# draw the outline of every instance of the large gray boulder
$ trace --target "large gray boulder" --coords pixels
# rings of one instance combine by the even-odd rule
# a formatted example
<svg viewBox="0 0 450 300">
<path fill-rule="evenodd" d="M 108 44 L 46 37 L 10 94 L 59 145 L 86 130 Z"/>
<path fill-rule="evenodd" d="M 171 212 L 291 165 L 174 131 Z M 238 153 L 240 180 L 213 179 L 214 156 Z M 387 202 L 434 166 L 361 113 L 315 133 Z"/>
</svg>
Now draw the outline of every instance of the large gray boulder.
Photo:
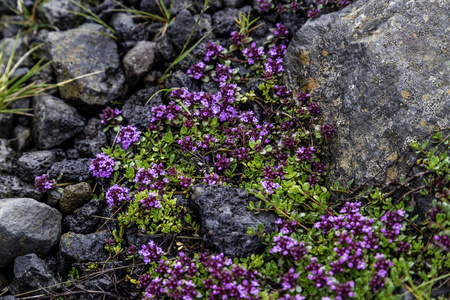
<svg viewBox="0 0 450 300">
<path fill-rule="evenodd" d="M 60 92 L 62 99 L 80 102 L 89 105 L 103 105 L 107 104 L 123 95 L 126 91 L 125 79 L 118 53 L 117 45 L 113 39 L 105 34 L 105 30 L 102 26 L 95 24 L 84 24 L 78 28 L 60 32 L 50 32 L 47 37 L 46 46 L 52 61 L 52 65 L 56 75 L 58 83 L 64 81 L 95 72 L 101 71 L 101 73 L 83 78 L 60 87 Z"/>
<path fill-rule="evenodd" d="M 40 256 L 45 256 L 59 240 L 61 233 L 61 223 L 62 217 L 59 211 L 47 205 L 30 198 L 9 198 L 0 200 L 0 268 L 6 267 L 18 256 L 34 253 Z"/>
<path fill-rule="evenodd" d="M 383 181 L 406 174 L 408 163 L 414 160 L 412 153 L 401 158 L 397 165 L 392 164 L 411 143 L 439 128 L 450 126 L 450 73 L 448 21 L 448 5 L 444 1 L 360 0 L 339 12 L 329 14 L 308 22 L 297 32 L 288 49 L 284 65 L 287 72 L 287 82 L 291 89 L 311 92 L 313 100 L 319 102 L 323 110 L 324 123 L 333 123 L 337 128 L 337 136 L 330 146 L 330 181 L 346 183 L 354 177 L 358 183 L 373 179 Z"/>
<path fill-rule="evenodd" d="M 44 149 L 49 149 L 57 146 L 61 144 L 78 133 L 82 131 L 86 120 L 79 114 L 75 108 L 67 104 L 62 100 L 50 95 L 41 95 L 34 98 L 35 104 L 34 119 L 34 136 L 39 148 Z"/>
<path fill-rule="evenodd" d="M 276 215 L 263 211 L 256 215 L 247 208 L 251 200 L 256 204 L 259 200 L 254 196 L 249 194 L 244 190 L 237 188 L 214 185 L 209 186 L 203 185 L 195 185 L 191 191 L 190 206 L 201 219 L 201 226 L 203 239 L 208 246 L 232 258 L 237 257 L 245 257 L 260 251 L 263 247 L 263 240 L 255 235 L 249 235 L 246 230 L 250 227 L 256 230 L 259 223 L 264 224 L 264 233 L 272 233 L 275 229 Z"/>
</svg>

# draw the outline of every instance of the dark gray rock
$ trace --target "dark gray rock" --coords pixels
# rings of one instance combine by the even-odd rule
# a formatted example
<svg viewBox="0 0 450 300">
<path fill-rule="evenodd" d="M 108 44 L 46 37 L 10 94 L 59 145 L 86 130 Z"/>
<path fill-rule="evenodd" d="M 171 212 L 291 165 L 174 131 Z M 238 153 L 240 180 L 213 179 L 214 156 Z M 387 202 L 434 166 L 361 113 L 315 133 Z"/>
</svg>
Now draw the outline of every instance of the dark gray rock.
<svg viewBox="0 0 450 300">
<path fill-rule="evenodd" d="M 85 123 L 85 119 L 80 115 L 74 107 L 70 106 L 60 99 L 49 95 L 41 95 L 34 98 L 35 104 L 34 132 L 35 140 L 39 148 L 44 149 L 49 149 L 58 146 L 81 131 Z"/>
<path fill-rule="evenodd" d="M 237 9 L 241 7 L 245 4 L 246 0 L 223 0 L 223 3 L 224 7 Z"/>
<path fill-rule="evenodd" d="M 48 23 L 56 27 L 61 30 L 65 30 L 73 28 L 81 22 L 83 21 L 83 17 L 74 13 L 68 11 L 82 12 L 81 8 L 68 0 L 51 0 L 42 4 L 42 10 L 46 19 Z M 81 4 L 81 0 L 74 0 L 75 3 Z"/>
<path fill-rule="evenodd" d="M 0 139 L 0 172 L 3 172 L 10 173 L 15 169 L 16 163 L 16 155 L 14 151 L 10 146 L 7 140 L 5 139 Z"/>
<path fill-rule="evenodd" d="M 98 153 L 102 152 L 101 148 L 108 146 L 108 140 L 107 135 L 102 129 L 102 125 L 100 120 L 96 118 L 92 118 L 88 120 L 88 121 L 84 129 L 80 134 L 75 137 L 74 142 L 74 148 L 81 156 L 90 158 L 95 157 Z"/>
<path fill-rule="evenodd" d="M 81 183 L 70 185 L 65 188 L 60 201 L 60 206 L 62 214 L 69 214 L 80 207 L 88 202 L 92 199 L 93 192 L 91 186 L 85 182 L 81 182 Z"/>
<path fill-rule="evenodd" d="M 0 198 L 11 198 L 16 197 L 31 198 L 39 200 L 42 196 L 42 193 L 37 191 L 34 184 L 27 183 L 23 181 L 17 176 L 4 174 L 0 174 Z"/>
<path fill-rule="evenodd" d="M 146 12 L 157 15 L 161 16 L 161 12 L 158 5 L 156 1 L 152 0 L 141 0 L 140 3 L 140 9 Z M 168 7 L 169 9 L 171 2 L 171 0 L 163 0 L 163 2 L 167 9 Z"/>
<path fill-rule="evenodd" d="M 11 136 L 14 124 L 14 115 L 10 114 L 2 113 L 0 113 L 0 138 L 4 138 L 6 139 L 10 137 Z"/>
<path fill-rule="evenodd" d="M 146 130 L 146 129 L 150 123 L 152 114 L 150 109 L 155 106 L 158 106 L 163 104 L 161 96 L 161 92 L 155 96 L 147 103 L 147 101 L 159 90 L 155 87 L 149 87 L 151 88 L 139 90 L 137 93 L 130 97 L 130 99 L 126 100 L 124 105 L 122 108 L 122 116 L 131 124 L 132 124 L 142 131 Z"/>
<path fill-rule="evenodd" d="M 72 214 L 64 218 L 63 223 L 63 228 L 67 228 L 69 232 L 70 231 L 75 233 L 84 234 L 92 233 L 97 227 L 100 223 L 101 219 L 95 216 L 100 216 L 102 211 L 102 202 L 97 199 L 92 199 L 92 200 L 78 209 Z"/>
<path fill-rule="evenodd" d="M 55 162 L 63 159 L 65 155 L 63 151 L 59 149 L 53 150 L 45 150 L 29 152 L 24 153 L 18 160 L 18 169 L 17 173 L 22 180 L 29 182 L 34 182 L 35 177 L 46 173 L 49 169 Z"/>
<path fill-rule="evenodd" d="M 57 281 L 50 269 L 47 265 L 44 260 L 40 259 L 35 253 L 31 253 L 26 255 L 17 257 L 14 262 L 14 277 L 17 282 L 19 290 L 22 293 L 39 289 L 57 284 Z M 51 287 L 50 290 L 54 288 L 55 287 Z"/>
<path fill-rule="evenodd" d="M 177 88 L 185 87 L 191 92 L 197 92 L 199 91 L 199 87 L 195 79 L 193 79 L 186 74 L 186 73 L 179 70 L 175 72 L 169 77 L 165 80 L 164 81 L 164 85 L 166 88 L 170 88 L 179 87 Z"/>
<path fill-rule="evenodd" d="M 242 189 L 215 185 L 211 186 L 201 185 L 195 185 L 191 191 L 191 201 L 190 206 L 201 219 L 201 224 L 203 239 L 208 246 L 213 248 L 229 257 L 243 257 L 259 252 L 263 247 L 263 240 L 256 236 L 247 234 L 247 228 L 251 227 L 256 229 L 259 223 L 264 224 L 264 232 L 269 233 L 275 231 L 275 225 L 276 215 L 266 212 L 261 212 L 256 215 L 251 211 L 246 208 L 251 200 L 256 204 L 259 200 L 254 196 L 250 195 Z"/>
<path fill-rule="evenodd" d="M 34 253 L 40 256 L 45 256 L 50 250 L 59 240 L 61 233 L 61 213 L 45 204 L 29 198 L 8 198 L 4 199 L 0 199 L 0 237 L 0 268 L 6 267 L 9 264 L 18 256 Z"/>
<path fill-rule="evenodd" d="M 60 162 L 54 163 L 48 171 L 49 177 L 52 178 L 58 178 L 61 173 L 63 174 L 61 181 L 75 181 L 79 182 L 88 180 L 91 176 L 89 169 L 91 163 L 91 159 L 81 158 L 82 159 L 70 160 L 65 160 Z"/>
<path fill-rule="evenodd" d="M 149 72 L 154 62 L 156 51 L 156 43 L 151 42 L 147 41 L 141 41 L 136 44 L 134 48 L 130 50 L 124 58 L 123 63 L 126 77 L 129 85 L 136 85 L 145 74 Z"/>
<path fill-rule="evenodd" d="M 140 41 L 144 41 L 148 40 L 152 37 L 146 27 L 141 24 L 134 18 L 132 14 L 120 13 L 115 13 L 111 19 L 112 26 L 116 32 L 116 34 L 120 42 L 120 45 L 124 53 L 128 52 L 131 49 Z"/>
<path fill-rule="evenodd" d="M 169 67 L 174 60 L 175 60 L 178 55 L 179 52 L 176 51 L 172 45 L 168 36 L 164 34 L 164 36 L 160 38 L 156 41 L 157 45 L 157 50 L 156 61 L 158 65 L 165 69 L 165 68 Z"/>
<path fill-rule="evenodd" d="M 167 35 L 170 41 L 173 46 L 178 52 L 182 50 L 183 47 L 187 41 L 195 24 L 196 20 L 195 19 L 188 10 L 183 10 L 177 15 L 176 19 L 169 24 L 166 35 Z M 196 30 L 191 38 L 189 45 L 193 45 L 199 38 L 198 30 Z"/>
<path fill-rule="evenodd" d="M 47 38 L 46 47 L 52 60 L 52 66 L 56 75 L 58 83 L 64 81 L 94 72 L 101 71 L 101 73 L 79 79 L 74 82 L 66 84 L 59 89 L 62 98 L 66 100 L 81 102 L 88 105 L 104 105 L 121 97 L 126 91 L 126 83 L 118 53 L 117 46 L 113 39 L 100 33 L 106 32 L 103 26 L 95 24 L 84 24 L 78 28 L 69 30 L 62 32 L 50 32 Z M 71 52 L 66 50 L 71 48 Z"/>
<path fill-rule="evenodd" d="M 54 207 L 58 204 L 60 200 L 62 195 L 60 194 L 58 190 L 53 189 L 49 191 L 48 190 L 46 204 L 52 207 Z"/>
<path fill-rule="evenodd" d="M 113 237 L 109 232 L 105 231 L 101 231 L 90 234 L 86 234 L 86 235 L 69 232 L 61 236 L 60 245 L 60 249 L 62 256 L 66 259 L 70 261 L 87 262 L 104 261 L 108 256 L 108 252 L 104 248 L 106 244 L 106 239 L 112 239 Z"/>
<path fill-rule="evenodd" d="M 238 18 L 239 14 L 239 10 L 232 8 L 226 8 L 213 14 L 212 19 L 213 19 L 214 33 L 217 37 L 222 37 L 229 38 L 231 31 L 238 31 L 238 29 L 235 25 L 235 21 L 234 18 Z"/>
<path fill-rule="evenodd" d="M 13 140 L 11 144 L 19 157 L 24 151 L 25 151 L 29 148 L 30 144 L 32 141 L 32 132 L 30 128 L 22 125 L 18 125 L 14 128 L 12 138 L 13 136 Z"/>
<path fill-rule="evenodd" d="M 413 153 L 405 155 L 398 164 L 392 164 L 413 142 L 439 128 L 449 127 L 450 123 L 448 116 L 450 109 L 450 71 L 448 46 L 449 42 L 447 6 L 443 2 L 435 1 L 368 0 L 358 1 L 339 12 L 328 14 L 307 23 L 299 30 L 288 48 L 284 66 L 287 72 L 287 80 L 291 89 L 297 91 L 304 90 L 311 92 L 313 100 L 319 102 L 322 108 L 325 123 L 333 123 L 337 129 L 337 137 L 331 141 L 329 155 L 330 167 L 329 182 L 339 181 L 343 184 L 354 178 L 356 184 L 375 179 L 382 182 L 400 177 L 408 172 L 408 164 L 415 158 Z"/>
<path fill-rule="evenodd" d="M 9 59 L 11 55 L 14 48 L 15 48 L 13 62 L 13 64 L 17 63 L 26 53 L 29 49 L 28 45 L 24 37 L 20 37 L 16 43 L 16 38 L 14 37 L 10 37 L 12 38 L 6 38 L 1 42 L 5 42 L 4 49 L 4 53 L 3 57 L 7 59 Z M 30 68 L 35 65 L 32 59 L 31 56 L 27 56 L 29 57 L 25 58 L 20 65 L 22 67 L 28 67 Z"/>
</svg>

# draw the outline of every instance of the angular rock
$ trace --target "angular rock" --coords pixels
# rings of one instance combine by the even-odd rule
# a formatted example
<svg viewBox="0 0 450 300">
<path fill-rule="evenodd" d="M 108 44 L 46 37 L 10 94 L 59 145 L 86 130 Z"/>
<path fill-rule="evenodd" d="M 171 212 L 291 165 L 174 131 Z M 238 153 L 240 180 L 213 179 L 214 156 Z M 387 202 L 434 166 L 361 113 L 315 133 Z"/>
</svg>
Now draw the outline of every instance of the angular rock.
<svg viewBox="0 0 450 300">
<path fill-rule="evenodd" d="M 40 256 L 46 255 L 50 250 L 59 240 L 61 233 L 61 213 L 55 209 L 48 206 L 33 199 L 27 198 L 7 198 L 5 199 L 0 199 L 0 268 L 6 267 L 9 264 L 18 256 L 34 253 Z"/>
<path fill-rule="evenodd" d="M 4 174 L 0 174 L 0 198 L 12 198 L 16 197 L 31 198 L 39 200 L 43 194 L 37 191 L 34 184 L 27 183 L 23 181 L 17 176 Z"/>
<path fill-rule="evenodd" d="M 136 94 L 133 95 L 127 100 L 122 108 L 122 114 L 124 118 L 128 120 L 129 124 L 132 124 L 142 131 L 146 129 L 150 123 L 152 114 L 151 110 L 153 106 L 158 106 L 163 104 L 162 99 L 160 94 L 155 95 L 147 104 L 147 101 L 159 90 L 155 87 L 149 87 L 151 88 L 139 90 Z"/>
<path fill-rule="evenodd" d="M 88 157 L 95 157 L 98 153 L 102 152 L 101 148 L 106 147 L 108 143 L 108 139 L 106 134 L 101 130 L 103 129 L 99 119 L 91 118 L 87 123 L 83 131 L 78 135 L 76 137 L 74 141 L 74 148 L 81 156 Z"/>
<path fill-rule="evenodd" d="M 76 25 L 83 21 L 83 17 L 73 13 L 69 12 L 70 11 L 82 12 L 81 8 L 68 0 L 51 0 L 42 4 L 42 10 L 46 19 L 48 23 L 56 27 L 61 30 L 65 30 L 76 27 Z M 81 0 L 75 0 L 76 3 L 81 4 Z"/>
<path fill-rule="evenodd" d="M 188 10 L 182 10 L 177 16 L 175 20 L 170 23 L 167 30 L 167 35 L 171 43 L 175 49 L 179 52 L 184 46 L 189 37 L 194 26 L 196 21 Z M 199 38 L 199 34 L 197 29 L 193 35 L 190 41 L 190 45 L 193 45 Z"/>
<path fill-rule="evenodd" d="M 92 199 L 93 192 L 91 186 L 85 182 L 81 182 L 81 183 L 70 185 L 65 188 L 60 201 L 60 206 L 62 214 L 69 214 L 80 207 L 88 202 Z"/>
<path fill-rule="evenodd" d="M 101 215 L 102 209 L 102 202 L 97 199 L 93 199 L 88 203 L 84 205 L 78 209 L 72 214 L 68 216 L 63 219 L 63 227 L 74 233 L 85 234 L 92 233 L 97 227 L 100 223 L 101 218 L 95 217 Z"/>
<path fill-rule="evenodd" d="M 266 212 L 260 212 L 257 216 L 253 212 L 247 209 L 250 201 L 255 203 L 259 201 L 255 196 L 249 194 L 242 189 L 215 185 L 210 186 L 196 185 L 191 192 L 191 199 L 190 206 L 201 219 L 201 224 L 203 239 L 208 246 L 213 248 L 231 258 L 248 256 L 261 250 L 263 246 L 263 240 L 256 236 L 247 234 L 247 228 L 251 227 L 257 229 L 259 223 L 264 224 L 264 232 L 269 233 L 275 231 L 275 225 L 276 215 Z"/>
<path fill-rule="evenodd" d="M 169 67 L 171 63 L 175 60 L 178 54 L 178 53 L 172 45 L 168 36 L 164 34 L 164 36 L 160 38 L 156 41 L 157 43 L 157 49 L 156 62 L 165 69 L 165 68 Z"/>
<path fill-rule="evenodd" d="M 126 53 L 131 49 L 140 41 L 146 41 L 151 38 L 150 34 L 146 28 L 146 27 L 142 25 L 135 21 L 132 14 L 121 13 L 117 13 L 112 16 L 111 20 L 112 26 L 116 32 L 118 38 L 122 49 Z"/>
<path fill-rule="evenodd" d="M 29 152 L 24 153 L 18 160 L 18 169 L 17 173 L 22 180 L 29 182 L 34 182 L 36 176 L 40 176 L 46 173 L 55 162 L 60 160 L 64 158 L 64 151 L 57 149 L 53 150 L 45 150 Z"/>
<path fill-rule="evenodd" d="M 34 98 L 35 103 L 34 120 L 34 136 L 39 148 L 44 149 L 49 149 L 58 146 L 81 131 L 85 123 L 85 119 L 80 115 L 74 107 L 70 106 L 60 99 L 49 95 L 41 95 Z"/>
<path fill-rule="evenodd" d="M 375 179 L 382 181 L 397 178 L 408 171 L 408 163 L 414 159 L 414 155 L 410 153 L 401 158 L 399 163 L 391 165 L 411 143 L 439 128 L 449 127 L 450 91 L 449 53 L 447 45 L 449 45 L 447 5 L 441 1 L 366 0 L 358 1 L 339 12 L 332 13 L 308 22 L 297 32 L 288 49 L 284 64 L 290 89 L 298 91 L 305 90 L 312 93 L 312 98 L 321 105 L 325 123 L 333 123 L 337 129 L 337 136 L 330 143 L 330 182 L 340 181 L 343 185 L 354 178 L 356 184 Z"/>
<path fill-rule="evenodd" d="M 156 50 L 156 43 L 151 42 L 147 41 L 141 41 L 136 44 L 134 48 L 130 50 L 124 58 L 123 63 L 125 71 L 125 74 L 130 85 L 134 85 L 138 83 L 141 78 L 149 71 L 154 62 Z"/>
<path fill-rule="evenodd" d="M 164 86 L 167 88 L 172 88 L 176 87 L 180 88 L 183 87 L 187 88 L 190 92 L 197 92 L 199 91 L 199 87 L 195 79 L 189 77 L 186 73 L 179 70 L 175 72 L 172 75 L 164 81 Z"/>
<path fill-rule="evenodd" d="M 84 235 L 82 234 L 76 234 L 72 232 L 68 232 L 61 237 L 60 244 L 60 251 L 64 258 L 71 261 L 88 262 L 103 261 L 108 258 L 108 254 L 104 247 L 106 243 L 106 239 L 112 239 L 113 237 L 109 232 L 105 231 L 102 231 Z"/>
<path fill-rule="evenodd" d="M 57 284 L 57 281 L 47 264 L 34 253 L 33 253 L 17 257 L 14 262 L 14 272 L 15 280 L 17 281 L 19 290 L 22 293 L 47 287 L 53 285 Z"/>
<path fill-rule="evenodd" d="M 232 31 L 236 31 L 235 22 L 234 18 L 238 18 L 239 14 L 239 9 L 230 8 L 228 7 L 213 14 L 212 19 L 213 19 L 214 33 L 217 37 L 222 37 L 229 38 L 229 36 Z"/>
<path fill-rule="evenodd" d="M 58 178 L 61 173 L 63 174 L 61 181 L 77 181 L 79 182 L 88 180 L 91 176 L 89 169 L 91 163 L 91 159 L 81 158 L 82 159 L 70 160 L 65 160 L 60 162 L 54 163 L 48 171 L 48 174 L 50 178 L 54 179 Z"/>
<path fill-rule="evenodd" d="M 9 145 L 8 141 L 5 139 L 1 139 L 0 137 L 0 172 L 2 172 L 11 173 L 15 167 L 16 161 L 16 155 L 14 151 Z"/>
<path fill-rule="evenodd" d="M 77 28 L 61 32 L 49 32 L 46 44 L 58 82 L 75 78 L 82 75 L 89 74 L 93 72 L 101 71 L 101 73 L 89 76 L 64 85 L 60 89 L 61 97 L 66 100 L 75 101 L 80 101 L 85 104 L 90 105 L 105 105 L 122 96 L 126 91 L 125 77 L 124 76 L 115 41 L 111 38 L 102 34 L 105 30 L 101 25 L 87 23 Z M 66 50 L 71 48 L 71 52 Z"/>
</svg>

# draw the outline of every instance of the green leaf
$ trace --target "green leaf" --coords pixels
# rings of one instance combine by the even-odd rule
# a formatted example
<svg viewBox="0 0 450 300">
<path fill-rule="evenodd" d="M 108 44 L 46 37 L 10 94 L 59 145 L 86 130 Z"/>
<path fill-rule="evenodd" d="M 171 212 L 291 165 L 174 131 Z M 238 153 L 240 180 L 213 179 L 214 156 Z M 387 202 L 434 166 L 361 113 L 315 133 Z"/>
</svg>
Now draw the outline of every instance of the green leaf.
<svg viewBox="0 0 450 300">
<path fill-rule="evenodd" d="M 261 223 L 259 223 L 258 226 L 258 231 L 261 233 L 263 233 L 264 229 L 264 225 Z"/>
<path fill-rule="evenodd" d="M 253 210 L 255 206 L 253 201 L 250 201 L 248 207 L 247 207 L 251 212 Z"/>
</svg>

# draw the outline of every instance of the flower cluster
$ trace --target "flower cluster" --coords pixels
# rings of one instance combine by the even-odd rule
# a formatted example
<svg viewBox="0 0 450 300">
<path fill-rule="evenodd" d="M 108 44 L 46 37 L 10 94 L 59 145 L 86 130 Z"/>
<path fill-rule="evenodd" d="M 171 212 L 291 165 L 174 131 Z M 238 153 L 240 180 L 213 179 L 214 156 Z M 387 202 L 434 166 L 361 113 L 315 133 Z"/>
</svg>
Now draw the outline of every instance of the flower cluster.
<svg viewBox="0 0 450 300">
<path fill-rule="evenodd" d="M 214 59 L 221 54 L 221 52 L 225 49 L 220 45 L 211 41 L 206 47 L 205 50 L 205 56 L 204 61 L 210 62 L 209 61 L 212 59 Z"/>
<path fill-rule="evenodd" d="M 302 161 L 312 162 L 313 158 L 314 158 L 313 154 L 314 152 L 315 154 L 316 150 L 313 146 L 309 147 L 304 147 L 304 146 L 297 149 L 296 155 L 297 159 L 298 159 Z"/>
<path fill-rule="evenodd" d="M 117 141 L 122 143 L 124 149 L 128 149 L 132 143 L 134 143 L 138 142 L 140 137 L 140 133 L 135 126 L 130 125 L 125 127 L 121 125 L 121 129 L 117 137 Z"/>
<path fill-rule="evenodd" d="M 110 124 L 115 125 L 119 123 L 120 122 L 120 118 L 121 111 L 118 109 L 113 109 L 109 107 L 107 107 L 102 111 L 101 118 L 101 124 Z"/>
<path fill-rule="evenodd" d="M 243 43 L 245 36 L 245 35 L 236 31 L 232 31 L 230 35 L 230 40 L 233 44 L 237 44 L 238 45 Z"/>
<path fill-rule="evenodd" d="M 329 139 L 334 136 L 335 130 L 333 126 L 333 125 L 330 124 L 326 124 L 321 127 L 321 134 L 327 139 Z"/>
<path fill-rule="evenodd" d="M 189 68 L 186 72 L 187 75 L 191 76 L 196 79 L 200 79 L 204 76 L 206 71 L 207 71 L 207 67 L 205 63 L 201 61 Z"/>
<path fill-rule="evenodd" d="M 263 56 L 264 52 L 263 48 L 261 47 L 257 48 L 255 42 L 253 42 L 250 48 L 247 48 L 243 49 L 242 53 L 247 59 L 248 64 L 251 65 L 257 63 L 258 60 Z"/>
<path fill-rule="evenodd" d="M 187 136 L 180 140 L 177 140 L 177 142 L 181 147 L 181 148 L 184 153 L 188 151 L 194 152 L 197 150 L 197 146 L 195 142 L 190 136 Z"/>
<path fill-rule="evenodd" d="M 153 208 L 158 209 L 156 208 L 161 208 L 161 204 L 159 200 L 158 202 L 158 197 L 157 193 L 153 192 L 149 192 L 147 198 L 144 198 L 140 200 L 141 203 L 144 208 L 149 209 Z"/>
<path fill-rule="evenodd" d="M 99 153 L 101 154 L 97 154 L 95 159 L 92 159 L 91 164 L 89 168 L 90 171 L 92 171 L 92 175 L 95 177 L 109 178 L 114 171 L 115 161 L 107 155 L 103 153 Z"/>
<path fill-rule="evenodd" d="M 221 154 L 223 155 L 217 154 L 216 157 L 215 167 L 220 171 L 224 171 L 230 167 L 230 159 L 226 157 L 226 154 Z"/>
<path fill-rule="evenodd" d="M 302 242 L 300 243 L 291 237 L 286 235 L 281 235 L 277 236 L 274 236 L 272 242 L 273 244 L 270 250 L 270 253 L 280 253 L 284 256 L 289 256 L 293 258 L 291 259 L 298 260 L 304 257 L 308 253 L 308 249 L 305 247 L 305 243 Z"/>
<path fill-rule="evenodd" d="M 232 69 L 229 67 L 218 63 L 215 70 L 213 74 L 213 80 L 219 82 L 224 82 L 228 81 L 229 78 L 232 73 L 233 73 L 234 69 Z"/>
<path fill-rule="evenodd" d="M 163 255 L 164 253 L 160 247 L 158 247 L 152 240 L 146 245 L 142 245 L 141 250 L 139 250 L 139 256 L 140 254 L 143 258 L 145 264 L 149 264 L 150 262 L 155 261 Z"/>
<path fill-rule="evenodd" d="M 374 268 L 376 273 L 373 278 L 370 282 L 369 284 L 375 292 L 376 291 L 380 289 L 384 286 L 384 280 L 383 278 L 387 275 L 388 269 L 394 265 L 393 263 L 384 259 L 384 255 L 380 253 L 376 253 L 375 257 L 378 261 L 375 263 Z"/>
<path fill-rule="evenodd" d="M 402 222 L 405 215 L 405 211 L 400 209 L 396 211 L 395 212 L 391 211 L 388 212 L 379 219 L 384 222 L 386 227 L 382 227 L 381 231 L 391 244 L 400 235 L 400 231 L 402 227 L 401 222 Z"/>
<path fill-rule="evenodd" d="M 43 175 L 35 177 L 35 184 L 36 190 L 43 192 L 46 192 L 56 187 L 56 181 L 53 180 L 48 178 L 46 174 L 43 174 Z"/>
<path fill-rule="evenodd" d="M 274 35 L 278 38 L 286 38 L 288 36 L 289 32 L 289 31 L 286 25 L 279 23 L 277 23 L 276 26 L 273 31 Z"/>
<path fill-rule="evenodd" d="M 166 172 L 162 163 L 157 164 L 153 163 L 151 167 L 147 169 L 143 168 L 138 168 L 138 172 L 135 175 L 133 182 L 140 184 L 140 188 L 141 190 L 148 187 L 159 190 L 160 194 L 164 194 L 164 188 L 170 181 L 169 177 L 165 177 Z"/>
<path fill-rule="evenodd" d="M 129 192 L 130 192 L 128 188 L 124 187 L 120 187 L 120 186 L 116 184 L 116 185 L 112 186 L 107 192 L 105 196 L 107 202 L 111 208 L 114 207 L 120 206 L 122 203 L 122 201 L 129 201 L 130 199 Z"/>
</svg>

